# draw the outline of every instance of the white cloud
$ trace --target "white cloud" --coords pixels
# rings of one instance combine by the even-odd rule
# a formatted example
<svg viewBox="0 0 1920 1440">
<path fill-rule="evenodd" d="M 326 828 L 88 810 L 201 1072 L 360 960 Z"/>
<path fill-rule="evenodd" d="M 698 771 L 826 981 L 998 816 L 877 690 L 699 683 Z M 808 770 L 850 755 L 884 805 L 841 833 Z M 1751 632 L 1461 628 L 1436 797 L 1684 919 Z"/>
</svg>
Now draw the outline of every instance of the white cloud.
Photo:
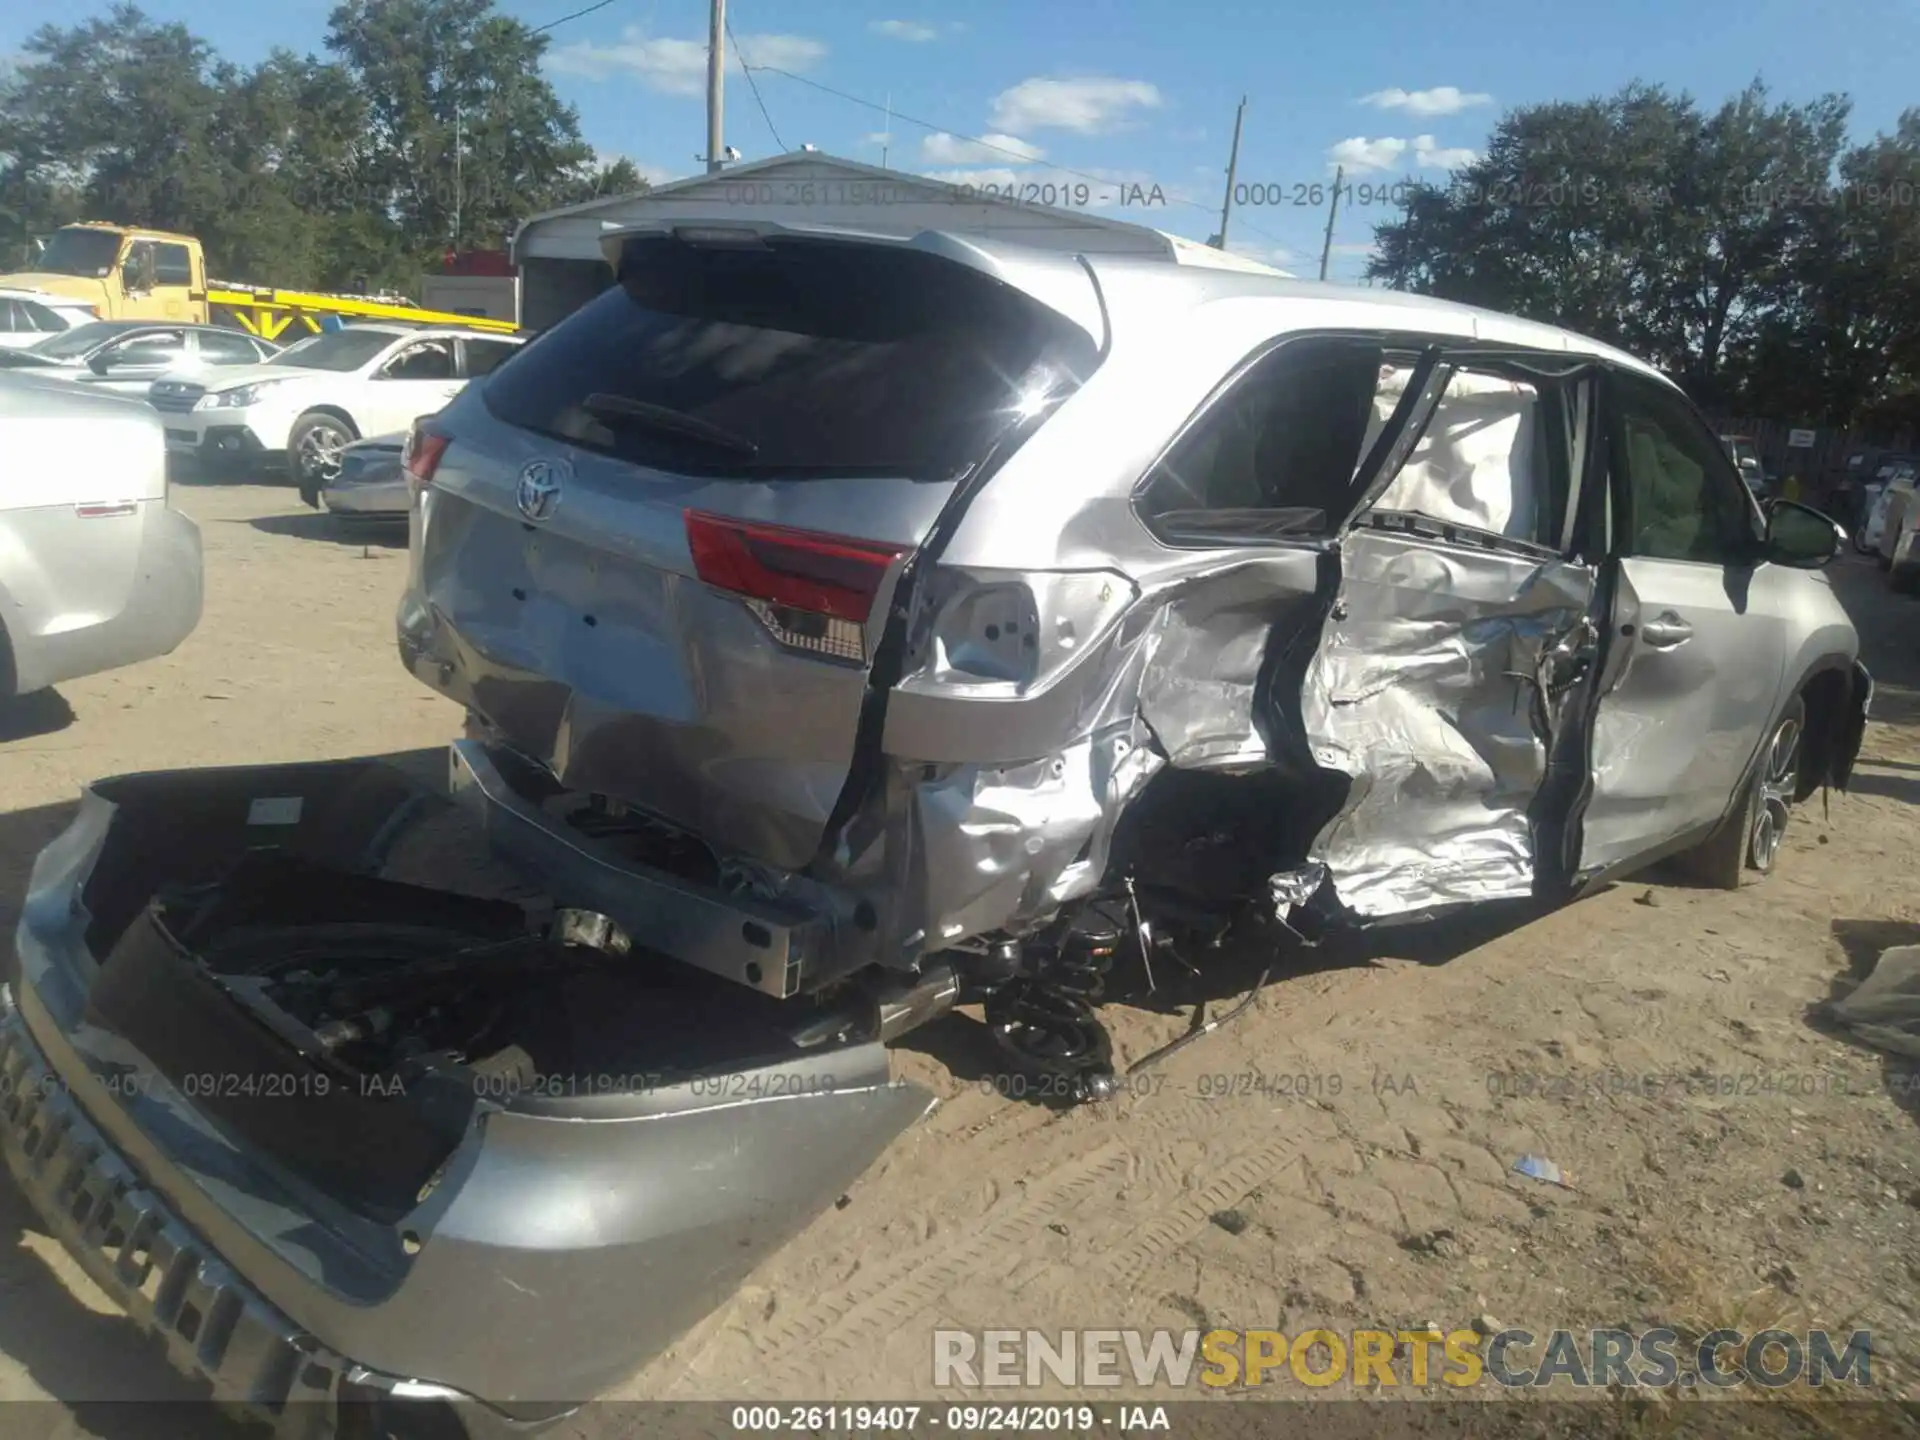
<svg viewBox="0 0 1920 1440">
<path fill-rule="evenodd" d="M 1359 102 L 1384 109 L 1400 109 L 1417 116 L 1449 115 L 1471 107 L 1490 103 L 1494 97 L 1484 92 L 1464 92 L 1453 86 L 1441 86 L 1423 90 L 1411 91 L 1396 87 L 1379 90 L 1362 97 Z"/>
<path fill-rule="evenodd" d="M 1452 170 L 1466 167 L 1479 159 L 1479 153 L 1471 148 L 1439 146 L 1432 135 L 1422 135 L 1415 138 L 1412 143 L 1417 162 L 1423 168 Z"/>
<path fill-rule="evenodd" d="M 870 132 L 863 136 L 863 143 L 869 146 L 890 146 L 895 137 L 892 132 Z"/>
<path fill-rule="evenodd" d="M 1349 137 L 1338 142 L 1328 150 L 1329 166 L 1338 165 L 1349 171 L 1366 171 L 1387 169 L 1394 165 L 1408 148 L 1408 141 L 1397 137 L 1383 137 L 1376 139 L 1361 137 Z"/>
<path fill-rule="evenodd" d="M 1399 137 L 1349 137 L 1328 148 L 1328 168 L 1341 167 L 1352 174 L 1390 169 L 1407 157 L 1418 168 L 1453 170 L 1471 164 L 1479 158 L 1478 152 L 1465 147 L 1441 147 L 1433 135 L 1420 135 L 1410 140 Z"/>
<path fill-rule="evenodd" d="M 1108 78 L 1053 79 L 1033 77 L 1016 84 L 993 98 L 990 123 L 997 130 L 1016 133 L 1047 128 L 1065 129 L 1083 134 L 1097 134 L 1115 129 L 1127 122 L 1134 110 L 1159 108 L 1164 102 L 1156 86 L 1146 81 Z"/>
<path fill-rule="evenodd" d="M 873 32 L 888 38 L 913 43 L 924 43 L 938 39 L 940 32 L 936 26 L 921 22 L 898 19 L 887 19 L 870 23 L 870 28 Z"/>
<path fill-rule="evenodd" d="M 620 42 L 608 46 L 584 42 L 554 48 L 544 62 L 551 71 L 601 80 L 617 74 L 633 75 L 651 89 L 667 94 L 697 96 L 705 93 L 707 50 L 705 41 L 647 37 L 641 27 L 627 27 Z M 738 38 L 733 59 L 745 58 L 751 63 L 804 73 L 825 57 L 828 47 L 811 37 L 783 34 L 751 34 Z"/>
<path fill-rule="evenodd" d="M 938 131 L 922 138 L 921 157 L 925 163 L 942 165 L 1021 164 L 1039 161 L 1045 153 L 1038 147 L 1013 135 L 990 133 L 976 141 Z"/>
</svg>

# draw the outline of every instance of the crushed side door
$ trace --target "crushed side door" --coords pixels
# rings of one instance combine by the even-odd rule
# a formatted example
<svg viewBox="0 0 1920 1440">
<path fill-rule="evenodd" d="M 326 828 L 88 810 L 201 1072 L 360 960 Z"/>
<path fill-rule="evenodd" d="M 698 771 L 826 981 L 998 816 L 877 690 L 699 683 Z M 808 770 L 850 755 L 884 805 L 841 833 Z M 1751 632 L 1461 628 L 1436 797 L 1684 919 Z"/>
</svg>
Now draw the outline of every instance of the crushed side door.
<svg viewBox="0 0 1920 1440">
<path fill-rule="evenodd" d="M 1541 834 L 1558 817 L 1539 806 L 1571 694 L 1590 671 L 1597 639 L 1595 562 L 1575 553 L 1590 394 L 1581 372 L 1563 360 L 1450 351 L 1437 364 L 1398 441 L 1398 464 L 1382 465 L 1357 504 L 1339 549 L 1340 582 L 1301 688 L 1301 712 L 1316 764 L 1351 778 L 1346 800 L 1316 836 L 1307 858 L 1327 869 L 1332 893 L 1321 902 L 1349 921 L 1414 918 L 1459 904 L 1528 897 L 1542 890 Z M 1382 378 L 1381 400 L 1419 385 L 1418 366 Z"/>
</svg>

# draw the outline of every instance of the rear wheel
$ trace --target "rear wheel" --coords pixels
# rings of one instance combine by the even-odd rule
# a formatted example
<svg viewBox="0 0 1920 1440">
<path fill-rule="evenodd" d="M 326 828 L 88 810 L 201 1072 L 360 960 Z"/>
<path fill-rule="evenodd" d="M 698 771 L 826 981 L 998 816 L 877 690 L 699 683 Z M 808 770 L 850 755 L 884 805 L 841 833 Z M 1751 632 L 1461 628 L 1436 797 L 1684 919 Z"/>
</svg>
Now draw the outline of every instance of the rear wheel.
<svg viewBox="0 0 1920 1440">
<path fill-rule="evenodd" d="M 352 423 L 333 413 L 314 411 L 301 416 L 290 432 L 288 444 L 289 467 L 304 499 L 310 504 L 317 504 L 320 491 L 339 471 L 340 451 L 359 436 Z"/>
<path fill-rule="evenodd" d="M 1805 704 L 1797 695 L 1773 726 L 1739 808 L 1706 842 L 1676 858 L 1678 866 L 1693 879 L 1717 888 L 1735 889 L 1772 871 L 1798 791 L 1805 732 Z"/>
</svg>

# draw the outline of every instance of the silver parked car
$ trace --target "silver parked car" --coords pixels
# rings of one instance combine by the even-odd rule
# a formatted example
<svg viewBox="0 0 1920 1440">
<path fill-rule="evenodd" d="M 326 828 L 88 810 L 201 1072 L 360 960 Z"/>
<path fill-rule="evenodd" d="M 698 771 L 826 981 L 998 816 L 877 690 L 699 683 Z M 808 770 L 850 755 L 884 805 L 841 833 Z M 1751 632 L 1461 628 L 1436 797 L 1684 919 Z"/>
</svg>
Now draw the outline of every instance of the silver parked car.
<svg viewBox="0 0 1920 1440">
<path fill-rule="evenodd" d="M 397 619 L 404 663 L 472 715 L 451 756 L 451 798 L 418 793 L 394 767 L 350 762 L 137 776 L 99 783 L 38 869 L 20 938 L 19 1019 L 0 1030 L 16 1092 L 47 1098 L 0 1137 L 47 1224 L 171 1351 L 237 1399 L 437 1399 L 482 1422 L 540 1420 L 611 1386 L 685 1330 L 925 1110 L 925 1093 L 888 1082 L 885 1042 L 969 999 L 1037 1093 L 1099 1097 L 1114 1084 L 1100 999 L 1172 950 L 1194 964 L 1234 925 L 1280 940 L 1510 900 L 1560 899 L 1669 854 L 1723 886 L 1771 868 L 1792 803 L 1849 777 L 1870 690 L 1851 626 L 1819 573 L 1841 537 L 1804 506 L 1758 507 L 1713 432 L 1673 386 L 1631 357 L 1559 330 L 1431 301 L 1153 261 L 1052 255 L 937 233 L 906 242 L 723 224 L 609 237 L 618 283 L 412 432 L 411 579 Z"/>
<path fill-rule="evenodd" d="M 86 388 L 147 399 L 159 377 L 208 377 L 233 367 L 256 365 L 280 351 L 279 346 L 244 332 L 223 327 L 144 320 L 91 321 L 15 349 L 0 349 L 0 373 L 14 372 L 67 381 Z"/>
<path fill-rule="evenodd" d="M 404 525 L 410 512 L 411 490 L 401 464 L 407 436 L 404 432 L 352 442 L 341 449 L 337 472 L 323 480 L 314 503 L 344 521 L 369 523 L 386 522 Z"/>
<path fill-rule="evenodd" d="M 0 451 L 6 455 L 8 482 L 0 491 L 0 700 L 171 652 L 195 629 L 202 611 L 201 537 L 192 522 L 169 506 L 161 422 L 139 401 L 24 377 L 0 376 Z"/>
</svg>

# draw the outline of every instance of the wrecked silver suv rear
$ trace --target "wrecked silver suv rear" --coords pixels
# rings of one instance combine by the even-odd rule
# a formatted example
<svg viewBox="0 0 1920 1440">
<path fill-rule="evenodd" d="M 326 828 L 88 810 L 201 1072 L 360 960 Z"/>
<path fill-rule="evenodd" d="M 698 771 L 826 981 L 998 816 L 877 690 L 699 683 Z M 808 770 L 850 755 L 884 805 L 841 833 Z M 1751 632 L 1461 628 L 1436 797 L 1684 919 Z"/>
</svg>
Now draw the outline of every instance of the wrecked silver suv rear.
<svg viewBox="0 0 1920 1440">
<path fill-rule="evenodd" d="M 1100 1083 L 1109 1060 L 1094 1008 L 1115 953 L 1259 922 L 1298 933 L 1421 917 L 1479 902 L 1568 895 L 1600 876 L 1682 850 L 1723 880 L 1770 861 L 1787 805 L 1849 771 L 1869 689 L 1850 624 L 1819 577 L 1825 521 L 1791 505 L 1762 516 L 1707 426 L 1673 387 L 1634 359 L 1567 333 L 1435 302 L 1138 262 L 1056 257 L 937 234 L 909 241 L 719 225 L 621 232 L 605 243 L 619 283 L 415 433 L 412 575 L 398 625 L 406 664 L 474 717 L 453 780 L 495 840 L 562 902 L 603 913 L 636 943 L 777 998 L 850 996 L 844 1034 L 920 1019 L 974 995 L 1015 1062 Z"/>
</svg>

